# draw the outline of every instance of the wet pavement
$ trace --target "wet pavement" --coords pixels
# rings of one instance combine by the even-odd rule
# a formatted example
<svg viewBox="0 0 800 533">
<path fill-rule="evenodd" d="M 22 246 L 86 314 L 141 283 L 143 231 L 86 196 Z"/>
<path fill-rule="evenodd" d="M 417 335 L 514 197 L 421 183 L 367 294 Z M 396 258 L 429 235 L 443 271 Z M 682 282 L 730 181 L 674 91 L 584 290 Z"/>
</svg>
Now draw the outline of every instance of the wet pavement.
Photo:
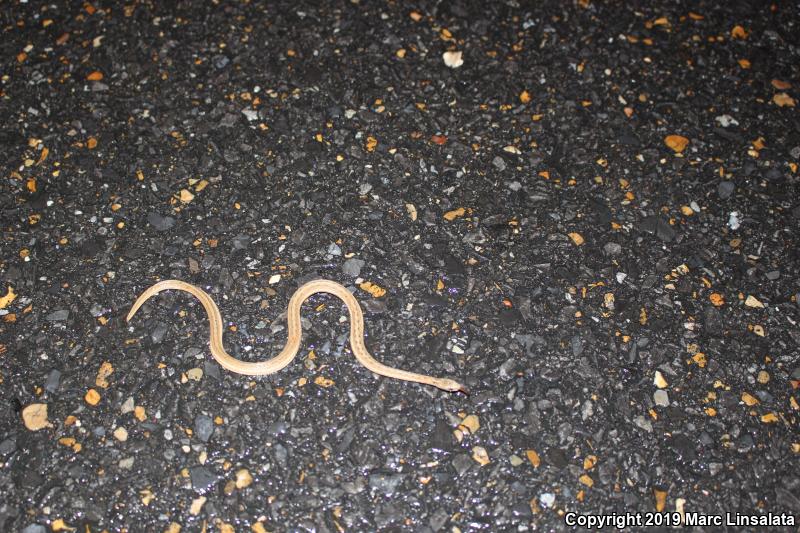
<svg viewBox="0 0 800 533">
<path fill-rule="evenodd" d="M 0 192 L 3 235 L 0 269 L 0 531 L 52 531 L 501 531 L 565 530 L 570 519 L 627 512 L 661 521 L 728 514 L 782 521 L 778 530 L 795 531 L 800 507 L 800 295 L 798 251 L 800 158 L 798 6 L 789 2 L 571 3 L 383 3 L 357 1 L 298 4 L 294 2 L 70 3 L 14 2 L 0 12 Z M 205 288 L 221 308 L 228 352 L 244 361 L 262 361 L 279 352 L 286 339 L 285 307 L 296 287 L 319 276 L 351 288 L 365 310 L 367 345 L 376 358 L 395 367 L 458 380 L 471 388 L 468 396 L 373 375 L 350 352 L 345 306 L 321 294 L 304 305 L 304 339 L 297 360 L 278 374 L 251 378 L 222 369 L 209 354 L 207 321 L 201 305 L 184 293 L 164 292 L 146 304 L 129 325 L 124 319 L 137 295 L 160 279 L 177 278 Z M 671 530 L 663 522 L 627 530 Z M 747 530 L 742 521 L 720 529 Z"/>
</svg>

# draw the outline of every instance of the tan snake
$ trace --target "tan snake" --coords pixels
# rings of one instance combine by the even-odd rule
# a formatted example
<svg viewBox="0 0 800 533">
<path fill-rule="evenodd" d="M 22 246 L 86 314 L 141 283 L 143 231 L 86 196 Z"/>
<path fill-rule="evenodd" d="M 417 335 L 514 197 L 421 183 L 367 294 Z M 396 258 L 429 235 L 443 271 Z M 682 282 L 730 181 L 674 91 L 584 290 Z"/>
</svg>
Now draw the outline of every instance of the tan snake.
<svg viewBox="0 0 800 533">
<path fill-rule="evenodd" d="M 237 373 L 248 375 L 265 375 L 277 372 L 287 366 L 296 356 L 300 347 L 302 332 L 300 311 L 303 302 L 313 294 L 322 292 L 334 295 L 343 301 L 349 310 L 350 322 L 350 342 L 353 353 L 359 362 L 372 372 L 388 377 L 430 385 L 446 391 L 467 393 L 466 387 L 451 379 L 433 377 L 406 371 L 387 366 L 374 359 L 369 353 L 364 342 L 364 325 L 362 309 L 355 297 L 342 285 L 333 281 L 321 279 L 307 282 L 296 290 L 289 302 L 287 315 L 288 329 L 288 338 L 286 344 L 279 354 L 273 358 L 262 362 L 244 362 L 233 357 L 226 352 L 222 343 L 223 327 L 222 319 L 219 309 L 210 296 L 200 288 L 179 280 L 165 280 L 157 283 L 145 290 L 135 302 L 127 316 L 126 321 L 130 321 L 142 305 L 150 298 L 162 291 L 173 289 L 187 292 L 195 296 L 203 306 L 208 316 L 210 329 L 210 350 L 213 356 L 224 368 Z"/>
</svg>

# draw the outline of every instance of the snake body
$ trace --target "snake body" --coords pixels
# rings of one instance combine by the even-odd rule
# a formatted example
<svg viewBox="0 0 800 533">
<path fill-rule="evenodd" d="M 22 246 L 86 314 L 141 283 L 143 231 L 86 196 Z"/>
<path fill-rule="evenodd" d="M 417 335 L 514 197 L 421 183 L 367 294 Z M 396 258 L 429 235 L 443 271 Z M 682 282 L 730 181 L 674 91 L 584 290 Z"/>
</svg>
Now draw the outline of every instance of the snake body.
<svg viewBox="0 0 800 533">
<path fill-rule="evenodd" d="M 150 298 L 165 290 L 178 290 L 190 293 L 198 299 L 204 308 L 209 319 L 210 335 L 210 350 L 213 356 L 224 368 L 237 373 L 248 375 L 265 375 L 277 372 L 287 366 L 296 356 L 301 345 L 302 332 L 300 310 L 304 301 L 312 295 L 318 293 L 329 293 L 341 299 L 349 310 L 350 324 L 350 342 L 353 353 L 359 362 L 372 372 L 383 376 L 430 385 L 449 392 L 467 392 L 466 387 L 451 379 L 433 377 L 390 367 L 374 359 L 367 350 L 364 340 L 364 322 L 362 309 L 355 297 L 342 285 L 333 281 L 321 279 L 308 282 L 299 287 L 290 299 L 287 315 L 288 329 L 288 338 L 286 344 L 277 356 L 263 362 L 247 362 L 234 358 L 225 351 L 223 344 L 223 323 L 219 309 L 211 297 L 203 290 L 186 282 L 171 279 L 159 282 L 146 289 L 136 300 L 127 316 L 126 321 L 130 321 L 142 305 Z"/>
</svg>

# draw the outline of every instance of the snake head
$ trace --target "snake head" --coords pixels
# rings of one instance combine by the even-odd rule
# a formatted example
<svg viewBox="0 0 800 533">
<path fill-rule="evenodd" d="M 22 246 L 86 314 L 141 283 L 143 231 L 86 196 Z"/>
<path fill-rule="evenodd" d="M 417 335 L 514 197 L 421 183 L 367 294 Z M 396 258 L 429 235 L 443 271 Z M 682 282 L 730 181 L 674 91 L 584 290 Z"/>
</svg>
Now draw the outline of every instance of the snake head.
<svg viewBox="0 0 800 533">
<path fill-rule="evenodd" d="M 469 389 L 465 386 L 455 381 L 456 380 L 446 379 L 443 387 L 440 388 L 449 392 L 460 392 L 468 396 L 470 393 Z"/>
</svg>

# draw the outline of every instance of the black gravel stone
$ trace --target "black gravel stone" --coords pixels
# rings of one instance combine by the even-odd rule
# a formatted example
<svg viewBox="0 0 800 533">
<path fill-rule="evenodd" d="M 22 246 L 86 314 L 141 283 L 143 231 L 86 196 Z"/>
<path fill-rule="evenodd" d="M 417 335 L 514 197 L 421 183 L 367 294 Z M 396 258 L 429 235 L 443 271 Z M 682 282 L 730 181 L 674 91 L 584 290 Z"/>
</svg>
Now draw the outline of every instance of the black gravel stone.
<svg viewBox="0 0 800 533">
<path fill-rule="evenodd" d="M 382 494 L 387 497 L 393 496 L 403 481 L 405 477 L 403 474 L 394 474 L 377 473 L 369 475 L 369 484 L 370 488 Z"/>
<path fill-rule="evenodd" d="M 733 193 L 735 189 L 735 185 L 732 181 L 723 180 L 718 184 L 717 188 L 717 192 L 720 198 L 724 200 L 730 198 Z"/>
<path fill-rule="evenodd" d="M 675 238 L 676 234 L 675 230 L 662 217 L 653 215 L 655 216 L 650 216 L 643 219 L 640 225 L 640 229 L 648 233 L 656 235 L 660 239 L 665 242 L 670 242 Z"/>
<path fill-rule="evenodd" d="M 203 442 L 208 442 L 213 434 L 214 432 L 214 422 L 212 418 L 206 415 L 200 414 L 195 417 L 194 422 L 194 433 L 197 438 Z"/>
<path fill-rule="evenodd" d="M 194 490 L 202 493 L 209 489 L 217 482 L 218 478 L 211 470 L 203 466 L 196 466 L 189 469 L 192 487 Z"/>
<path fill-rule="evenodd" d="M 359 277 L 361 270 L 365 265 L 365 261 L 359 259 L 351 258 L 346 260 L 343 264 L 342 268 L 342 272 L 346 275 L 353 277 Z"/>
<path fill-rule="evenodd" d="M 152 212 L 147 215 L 147 222 L 155 229 L 159 231 L 168 231 L 175 225 L 176 221 L 174 218 L 167 216 L 163 216 L 155 212 Z"/>
<path fill-rule="evenodd" d="M 452 460 L 452 465 L 456 472 L 459 477 L 462 476 L 474 466 L 475 464 L 470 455 L 466 454 L 457 454 Z"/>
<path fill-rule="evenodd" d="M 17 450 L 16 437 L 10 437 L 0 442 L 0 455 L 8 455 L 12 453 Z"/>
<path fill-rule="evenodd" d="M 56 369 L 52 369 L 48 374 L 45 383 L 45 390 L 50 393 L 58 391 L 60 385 L 61 377 L 61 372 Z"/>
</svg>

